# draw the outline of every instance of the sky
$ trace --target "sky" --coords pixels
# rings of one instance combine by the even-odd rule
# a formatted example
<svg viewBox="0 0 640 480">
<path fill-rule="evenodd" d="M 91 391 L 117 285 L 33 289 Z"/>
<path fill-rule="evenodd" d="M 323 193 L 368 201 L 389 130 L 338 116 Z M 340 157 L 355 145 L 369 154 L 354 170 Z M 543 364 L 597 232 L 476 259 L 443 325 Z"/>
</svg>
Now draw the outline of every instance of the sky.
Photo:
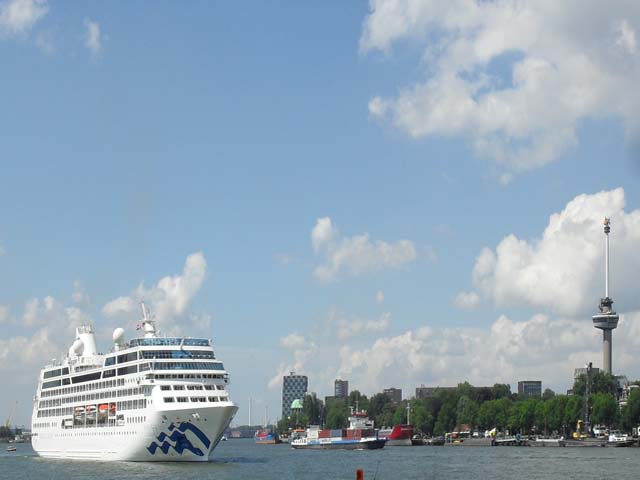
<svg viewBox="0 0 640 480">
<path fill-rule="evenodd" d="M 536 379 L 559 393 L 571 387 L 573 370 L 589 361 L 602 366 L 601 335 L 590 322 L 604 289 L 604 216 L 611 217 L 611 294 L 621 322 L 613 334 L 613 373 L 640 378 L 635 355 L 640 345 L 640 297 L 636 280 L 640 265 L 640 90 L 640 4 L 634 1 L 375 0 L 346 2 L 153 2 L 56 2 L 44 0 L 0 0 L 0 382 L 0 417 L 5 418 L 18 401 L 13 423 L 28 425 L 40 367 L 68 351 L 78 324 L 94 324 L 101 351 L 110 350 L 112 329 L 123 326 L 128 338 L 134 337 L 140 299 L 147 301 L 163 334 L 211 338 L 231 377 L 231 396 L 240 407 L 235 423 L 248 423 L 250 398 L 255 422 L 280 415 L 282 375 L 292 371 L 309 376 L 309 389 L 322 397 L 332 394 L 334 378 L 349 379 L 350 387 L 370 395 L 389 387 L 402 388 L 406 398 L 420 385 L 451 386 L 464 381 L 480 386 Z"/>
</svg>

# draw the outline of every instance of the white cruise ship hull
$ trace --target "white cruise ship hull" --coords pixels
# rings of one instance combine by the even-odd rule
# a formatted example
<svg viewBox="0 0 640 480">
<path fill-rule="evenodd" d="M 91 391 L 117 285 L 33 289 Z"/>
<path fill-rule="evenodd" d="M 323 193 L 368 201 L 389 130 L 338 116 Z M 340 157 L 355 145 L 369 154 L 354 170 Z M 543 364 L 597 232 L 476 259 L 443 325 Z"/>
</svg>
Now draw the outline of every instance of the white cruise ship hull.
<svg viewBox="0 0 640 480">
<path fill-rule="evenodd" d="M 133 421 L 122 426 L 112 426 L 65 429 L 55 428 L 42 430 L 32 441 L 33 448 L 42 457 L 66 459 L 78 459 L 104 461 L 176 461 L 207 462 L 210 454 L 220 440 L 224 431 L 237 411 L 237 407 L 230 402 L 208 407 L 183 408 L 160 411 L 146 411 L 146 421 L 137 424 Z"/>
</svg>

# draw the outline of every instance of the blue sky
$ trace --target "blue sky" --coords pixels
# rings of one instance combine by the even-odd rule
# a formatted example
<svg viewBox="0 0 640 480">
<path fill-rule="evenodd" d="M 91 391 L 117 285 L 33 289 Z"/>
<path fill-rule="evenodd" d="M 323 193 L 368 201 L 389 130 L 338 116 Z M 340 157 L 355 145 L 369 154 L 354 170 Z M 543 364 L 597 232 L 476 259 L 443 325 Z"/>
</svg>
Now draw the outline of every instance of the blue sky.
<svg viewBox="0 0 640 480">
<path fill-rule="evenodd" d="M 232 377 L 240 424 L 248 420 L 248 398 L 276 413 L 280 410 L 278 376 L 291 368 L 310 376 L 310 387 L 321 396 L 331 394 L 331 381 L 340 375 L 369 395 L 388 386 L 403 387 L 406 396 L 418 384 L 517 382 L 523 376 L 538 375 L 546 385 L 561 391 L 569 386 L 573 368 L 591 358 L 600 363 L 599 338 L 588 319 L 601 293 L 601 218 L 605 212 L 621 223 L 620 269 L 612 274 L 613 296 L 628 319 L 620 328 L 633 333 L 639 305 L 632 281 L 634 240 L 638 238 L 639 174 L 633 82 L 638 80 L 637 8 L 622 3 L 603 16 L 595 5 L 585 9 L 579 30 L 571 2 L 553 13 L 555 22 L 539 22 L 549 5 L 498 3 L 491 13 L 481 4 L 444 13 L 427 1 L 416 12 L 391 8 L 387 2 L 254 2 L 126 3 L 87 2 L 77 5 L 40 1 L 0 1 L 0 103 L 0 321 L 3 325 L 0 404 L 5 411 L 18 399 L 18 422 L 27 424 L 38 368 L 71 345 L 74 323 L 82 319 L 95 323 L 105 350 L 112 327 L 123 325 L 131 336 L 138 313 L 104 306 L 119 298 L 150 297 L 165 330 L 212 337 Z M 520 259 L 473 275 L 484 247 L 500 258 Z M 537 283 L 558 286 L 558 295 L 570 299 L 557 308 L 548 304 L 552 294 L 528 295 Z M 322 218 L 330 219 L 329 239 L 314 249 L 312 233 Z M 501 14 L 520 19 L 525 12 L 531 29 L 514 36 Z M 640 374 L 625 357 L 636 344 L 622 343 L 618 362 L 633 379 Z M 552 243 L 544 234 L 554 212 L 566 220 Z M 537 254 L 528 256 L 501 243 L 513 234 Z M 492 370 L 475 368 L 485 349 L 495 353 Z M 572 338 L 560 346 L 544 339 L 566 329 Z M 559 252 L 580 251 L 583 236 L 593 248 L 582 259 Z M 532 339 L 547 346 L 529 358 L 525 352 Z M 166 292 L 160 279 L 177 278 L 174 297 Z M 602 30 L 610 36 L 582 44 L 582 37 Z M 315 270 L 333 264 L 331 278 L 319 279 Z M 462 25 L 456 34 L 443 19 L 448 14 Z M 460 292 L 475 293 L 469 305 L 455 301 Z M 508 289 L 533 272 L 535 283 Z M 24 17 L 9 15 L 15 5 L 24 7 Z M 590 266 L 578 280 L 570 277 L 586 263 Z M 410 242 L 410 251 L 399 251 L 399 241 Z M 551 48 L 543 40 L 560 32 Z M 530 146 L 534 154 L 519 154 L 521 146 Z M 491 45 L 492 32 L 504 39 Z M 183 267 L 193 253 L 193 269 Z"/>
</svg>

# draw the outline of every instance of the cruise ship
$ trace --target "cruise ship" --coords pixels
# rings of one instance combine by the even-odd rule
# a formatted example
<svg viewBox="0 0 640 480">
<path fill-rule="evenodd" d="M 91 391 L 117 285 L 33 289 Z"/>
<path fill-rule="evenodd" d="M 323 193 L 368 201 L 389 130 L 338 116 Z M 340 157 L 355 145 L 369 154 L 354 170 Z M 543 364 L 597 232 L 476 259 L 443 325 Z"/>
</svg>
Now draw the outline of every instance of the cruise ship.
<svg viewBox="0 0 640 480">
<path fill-rule="evenodd" d="M 70 459 L 137 461 L 207 461 L 238 409 L 230 399 L 228 389 L 229 377 L 221 361 L 216 358 L 210 339 L 159 336 L 147 308 L 141 302 L 142 320 L 138 327 L 144 332 L 142 337 L 125 341 L 123 328 L 117 328 L 113 333 L 113 347 L 107 355 L 98 353 L 93 329 L 89 324 L 76 328 L 76 338 L 64 359 L 41 369 L 32 413 L 32 447 L 40 456 Z"/>
</svg>

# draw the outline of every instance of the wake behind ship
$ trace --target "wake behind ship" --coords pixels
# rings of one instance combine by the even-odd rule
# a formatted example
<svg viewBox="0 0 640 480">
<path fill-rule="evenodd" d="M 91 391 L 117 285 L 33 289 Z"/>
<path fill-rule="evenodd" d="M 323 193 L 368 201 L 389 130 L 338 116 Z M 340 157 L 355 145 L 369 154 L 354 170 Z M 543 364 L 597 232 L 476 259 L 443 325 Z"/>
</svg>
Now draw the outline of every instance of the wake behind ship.
<svg viewBox="0 0 640 480">
<path fill-rule="evenodd" d="M 32 446 L 39 455 L 46 457 L 77 459 L 137 461 L 206 461 L 238 409 L 230 399 L 227 389 L 229 377 L 222 364 L 215 356 L 210 340 L 184 337 L 159 337 L 144 304 L 141 304 L 144 336 L 125 342 L 123 329 L 117 328 L 113 334 L 114 347 L 109 354 L 98 354 L 92 326 L 81 326 L 76 329 L 76 339 L 63 361 L 43 368 L 40 374 L 32 415 Z"/>
</svg>

